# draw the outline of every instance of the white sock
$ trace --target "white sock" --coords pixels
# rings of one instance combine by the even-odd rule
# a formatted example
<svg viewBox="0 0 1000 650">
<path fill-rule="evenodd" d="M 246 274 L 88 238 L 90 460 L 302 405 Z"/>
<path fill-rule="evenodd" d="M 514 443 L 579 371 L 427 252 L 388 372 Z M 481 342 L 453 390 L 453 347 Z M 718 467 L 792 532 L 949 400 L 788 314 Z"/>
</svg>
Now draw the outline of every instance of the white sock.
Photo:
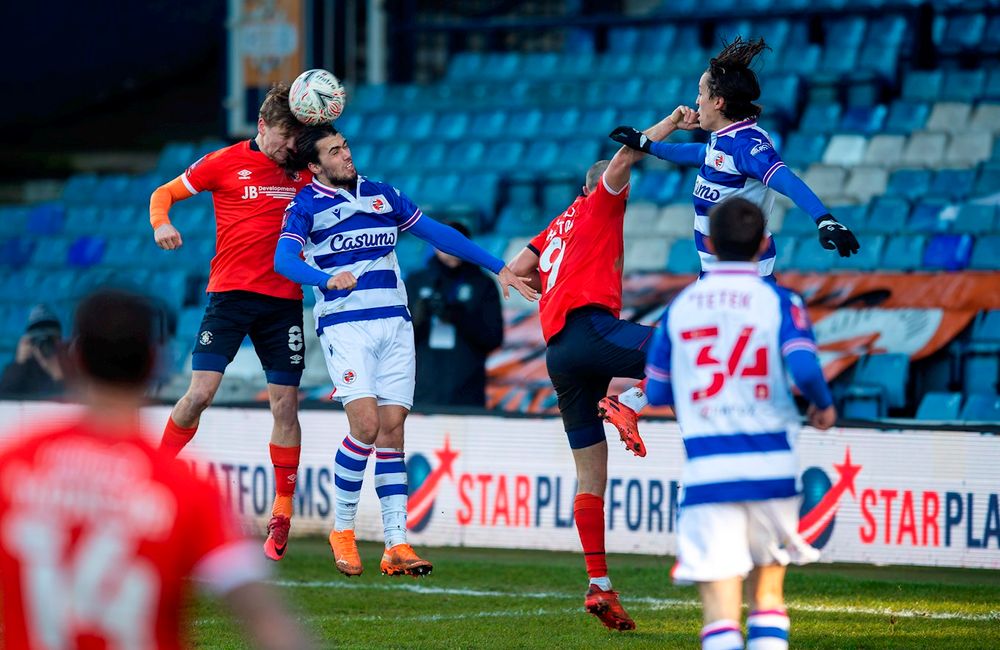
<svg viewBox="0 0 1000 650">
<path fill-rule="evenodd" d="M 644 408 L 648 405 L 648 399 L 644 391 L 636 385 L 620 394 L 618 398 L 620 402 L 631 409 L 638 414 Z"/>
<path fill-rule="evenodd" d="M 335 489 L 335 530 L 342 531 L 354 528 L 356 513 L 368 457 L 372 451 L 375 445 L 367 445 L 348 434 L 342 442 L 337 452 L 334 465 Z"/>
<path fill-rule="evenodd" d="M 750 613 L 747 620 L 747 650 L 787 650 L 790 624 L 786 611 L 780 610 L 771 610 L 755 611 Z"/>
<path fill-rule="evenodd" d="M 701 633 L 701 644 L 702 650 L 744 650 L 743 639 L 740 626 L 737 621 L 722 619 L 708 624 L 703 627 Z"/>
<path fill-rule="evenodd" d="M 376 492 L 380 500 L 384 531 L 385 545 L 387 549 L 398 544 L 406 543 L 408 484 L 403 450 L 391 448 L 376 448 L 375 483 Z"/>
<path fill-rule="evenodd" d="M 609 576 L 603 576 L 601 577 L 590 577 L 589 583 L 596 586 L 605 591 L 609 591 L 613 588 Z"/>
</svg>

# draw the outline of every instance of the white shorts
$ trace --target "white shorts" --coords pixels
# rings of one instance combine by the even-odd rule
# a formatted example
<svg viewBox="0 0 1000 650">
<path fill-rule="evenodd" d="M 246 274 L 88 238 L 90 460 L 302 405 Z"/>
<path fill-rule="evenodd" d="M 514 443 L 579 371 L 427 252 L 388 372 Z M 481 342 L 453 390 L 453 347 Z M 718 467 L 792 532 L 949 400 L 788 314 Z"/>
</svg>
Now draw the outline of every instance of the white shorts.
<svg viewBox="0 0 1000 650">
<path fill-rule="evenodd" d="M 672 573 L 673 580 L 679 584 L 716 581 L 738 576 L 745 577 L 754 567 L 788 563 L 804 564 L 818 560 L 820 553 L 802 539 L 797 532 L 801 497 L 795 497 L 757 501 L 701 504 L 680 509 L 678 525 L 678 559 Z"/>
<path fill-rule="evenodd" d="M 415 352 L 413 328 L 411 322 L 399 317 L 334 324 L 324 328 L 320 335 L 326 362 L 335 390 L 333 398 L 345 404 L 362 397 L 376 397 L 379 405 L 397 404 L 408 409 L 412 407 L 415 383 Z"/>
</svg>

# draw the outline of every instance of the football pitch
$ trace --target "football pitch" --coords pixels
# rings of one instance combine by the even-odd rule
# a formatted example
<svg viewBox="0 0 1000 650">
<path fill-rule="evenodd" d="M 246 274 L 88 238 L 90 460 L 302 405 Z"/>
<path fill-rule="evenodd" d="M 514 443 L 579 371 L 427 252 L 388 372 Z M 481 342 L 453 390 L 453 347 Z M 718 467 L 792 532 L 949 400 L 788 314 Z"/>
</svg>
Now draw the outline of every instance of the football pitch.
<svg viewBox="0 0 1000 650">
<path fill-rule="evenodd" d="M 366 573 L 351 580 L 336 572 L 326 540 L 320 538 L 292 539 L 287 557 L 275 567 L 274 581 L 321 648 L 587 648 L 601 646 L 625 648 L 697 648 L 701 621 L 695 588 L 674 587 L 668 578 L 672 557 L 610 555 L 609 564 L 615 588 L 621 592 L 623 604 L 637 622 L 636 632 L 610 632 L 582 610 L 586 576 L 580 554 L 467 548 L 417 548 L 436 565 L 433 575 L 420 579 L 383 577 L 377 568 L 383 545 L 365 542 L 359 546 Z M 998 571 L 824 564 L 791 568 L 785 586 L 792 624 L 792 648 L 1000 648 L 1000 575 Z M 194 645 L 199 648 L 241 648 L 246 646 L 218 603 L 199 601 L 190 610 Z"/>
</svg>

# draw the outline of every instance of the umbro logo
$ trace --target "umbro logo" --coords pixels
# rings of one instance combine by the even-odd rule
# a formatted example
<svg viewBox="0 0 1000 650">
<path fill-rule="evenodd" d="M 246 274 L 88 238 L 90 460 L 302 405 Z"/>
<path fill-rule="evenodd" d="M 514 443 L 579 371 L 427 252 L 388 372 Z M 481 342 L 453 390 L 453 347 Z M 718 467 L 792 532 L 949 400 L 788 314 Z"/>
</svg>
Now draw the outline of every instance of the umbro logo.
<svg viewBox="0 0 1000 650">
<path fill-rule="evenodd" d="M 252 172 L 246 169 L 244 169 L 237 172 L 237 176 L 239 180 L 248 180 L 251 178 Z"/>
</svg>

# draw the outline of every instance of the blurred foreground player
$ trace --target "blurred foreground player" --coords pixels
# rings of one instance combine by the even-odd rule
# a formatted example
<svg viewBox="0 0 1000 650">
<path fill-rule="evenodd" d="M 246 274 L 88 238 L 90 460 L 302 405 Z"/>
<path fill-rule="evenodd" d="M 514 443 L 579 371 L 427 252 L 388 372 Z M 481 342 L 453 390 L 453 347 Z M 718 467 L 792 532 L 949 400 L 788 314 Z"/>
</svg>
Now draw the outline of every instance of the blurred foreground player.
<svg viewBox="0 0 1000 650">
<path fill-rule="evenodd" d="M 788 197 L 817 224 L 819 242 L 824 249 L 836 251 L 842 258 L 858 253 L 859 243 L 848 227 L 838 222 L 811 189 L 782 162 L 769 135 L 756 123 L 763 109 L 754 102 L 762 95 L 758 79 L 751 66 L 754 60 L 767 46 L 763 40 L 745 41 L 738 37 L 709 62 L 709 66 L 700 78 L 695 110 L 684 108 L 685 121 L 695 123 L 711 134 L 708 143 L 681 143 L 653 142 L 632 127 L 620 126 L 609 135 L 615 141 L 679 165 L 701 168 L 693 190 L 694 224 L 694 241 L 701 260 L 703 272 L 708 271 L 716 258 L 704 243 L 709 231 L 709 213 L 712 207 L 729 198 L 739 197 L 757 204 L 767 217 L 771 213 L 776 191 Z M 636 415 L 647 402 L 639 387 L 602 401 L 601 406 L 609 421 L 617 427 L 637 428 Z M 766 248 L 758 258 L 758 273 L 773 280 L 776 247 L 770 233 L 765 233 Z"/>
<path fill-rule="evenodd" d="M 274 421 L 270 445 L 276 492 L 264 548 L 267 557 L 276 561 L 284 556 L 288 538 L 301 441 L 301 429 L 298 417 L 298 388 L 304 367 L 303 309 L 301 288 L 274 271 L 272 262 L 284 210 L 297 191 L 310 182 L 308 172 L 292 174 L 283 168 L 301 125 L 289 110 L 287 85 L 271 88 L 260 107 L 257 137 L 208 154 L 190 166 L 182 175 L 157 189 L 150 198 L 150 218 L 157 244 L 166 251 L 181 247 L 183 238 L 167 217 L 171 205 L 203 191 L 212 192 L 217 228 L 216 255 L 212 261 L 208 287 L 209 300 L 192 356 L 192 377 L 188 390 L 173 408 L 163 433 L 162 447 L 175 457 L 196 434 L 202 412 L 211 404 L 227 368 L 248 334 L 265 372 L 270 406 Z"/>
<path fill-rule="evenodd" d="M 154 447 L 140 434 L 139 408 L 155 364 L 154 312 L 143 299 L 121 292 L 101 291 L 83 300 L 77 312 L 71 353 L 77 369 L 75 387 L 86 408 L 69 422 L 65 417 L 14 438 L 0 452 L 0 584 L 2 591 L 4 644 L 10 648 L 175 648 L 182 645 L 181 620 L 189 576 L 196 579 L 209 591 L 224 598 L 251 639 L 263 648 L 301 648 L 309 645 L 270 589 L 260 582 L 268 573 L 255 544 L 244 539 L 216 490 Z"/>
<path fill-rule="evenodd" d="M 499 260 L 454 230 L 426 216 L 405 194 L 388 184 L 358 176 L 347 140 L 330 124 L 305 129 L 296 140 L 296 165 L 310 170 L 316 178 L 288 206 L 274 259 L 274 268 L 296 282 L 311 286 L 316 296 L 316 326 L 337 399 L 343 403 L 351 428 L 335 456 L 335 526 L 328 537 L 338 570 L 348 576 L 360 575 L 363 570 L 353 530 L 368 458 L 375 454 L 375 484 L 383 518 L 385 549 L 380 566 L 384 574 L 421 576 L 431 572 L 432 564 L 418 556 L 407 542 L 407 474 L 404 458 L 404 422 L 413 404 L 416 365 L 413 328 L 395 250 L 401 232 L 411 232 L 440 250 L 495 272 L 506 296 L 512 286 L 531 300 L 537 294 Z"/>
<path fill-rule="evenodd" d="M 825 431 L 836 422 L 836 412 L 816 354 L 814 338 L 801 297 L 758 276 L 758 259 L 768 248 L 763 212 L 754 204 L 742 199 L 729 199 L 713 209 L 706 246 L 718 260 L 701 280 L 684 289 L 669 306 L 650 346 L 647 368 L 649 402 L 655 405 L 674 404 L 686 452 L 678 527 L 678 559 L 671 576 L 680 584 L 697 584 L 704 609 L 701 643 L 705 650 L 736 650 L 744 647 L 740 624 L 744 579 L 749 610 L 746 648 L 753 650 L 780 650 L 788 647 L 789 622 L 783 599 L 784 568 L 790 561 L 801 564 L 817 560 L 820 554 L 797 534 L 800 503 L 797 443 L 800 419 L 786 377 L 786 371 L 809 402 L 808 422 Z"/>
<path fill-rule="evenodd" d="M 511 262 L 512 271 L 520 277 L 538 273 L 542 292 L 539 309 L 546 350 L 546 367 L 558 397 L 558 405 L 576 466 L 578 486 L 574 504 L 574 519 L 580 537 L 590 580 L 584 607 L 610 629 L 631 630 L 636 626 L 621 605 L 609 579 L 605 550 L 605 516 L 603 496 L 606 490 L 608 449 L 603 424 L 596 405 L 614 377 L 642 378 L 652 328 L 619 319 L 622 304 L 623 226 L 632 165 L 642 158 L 642 153 L 622 147 L 610 161 L 598 161 L 587 173 L 583 194 L 540 233 Z M 657 141 L 683 125 L 679 111 L 647 130 L 647 136 Z M 623 443 L 638 456 L 646 453 L 637 432 L 621 431 Z"/>
</svg>

